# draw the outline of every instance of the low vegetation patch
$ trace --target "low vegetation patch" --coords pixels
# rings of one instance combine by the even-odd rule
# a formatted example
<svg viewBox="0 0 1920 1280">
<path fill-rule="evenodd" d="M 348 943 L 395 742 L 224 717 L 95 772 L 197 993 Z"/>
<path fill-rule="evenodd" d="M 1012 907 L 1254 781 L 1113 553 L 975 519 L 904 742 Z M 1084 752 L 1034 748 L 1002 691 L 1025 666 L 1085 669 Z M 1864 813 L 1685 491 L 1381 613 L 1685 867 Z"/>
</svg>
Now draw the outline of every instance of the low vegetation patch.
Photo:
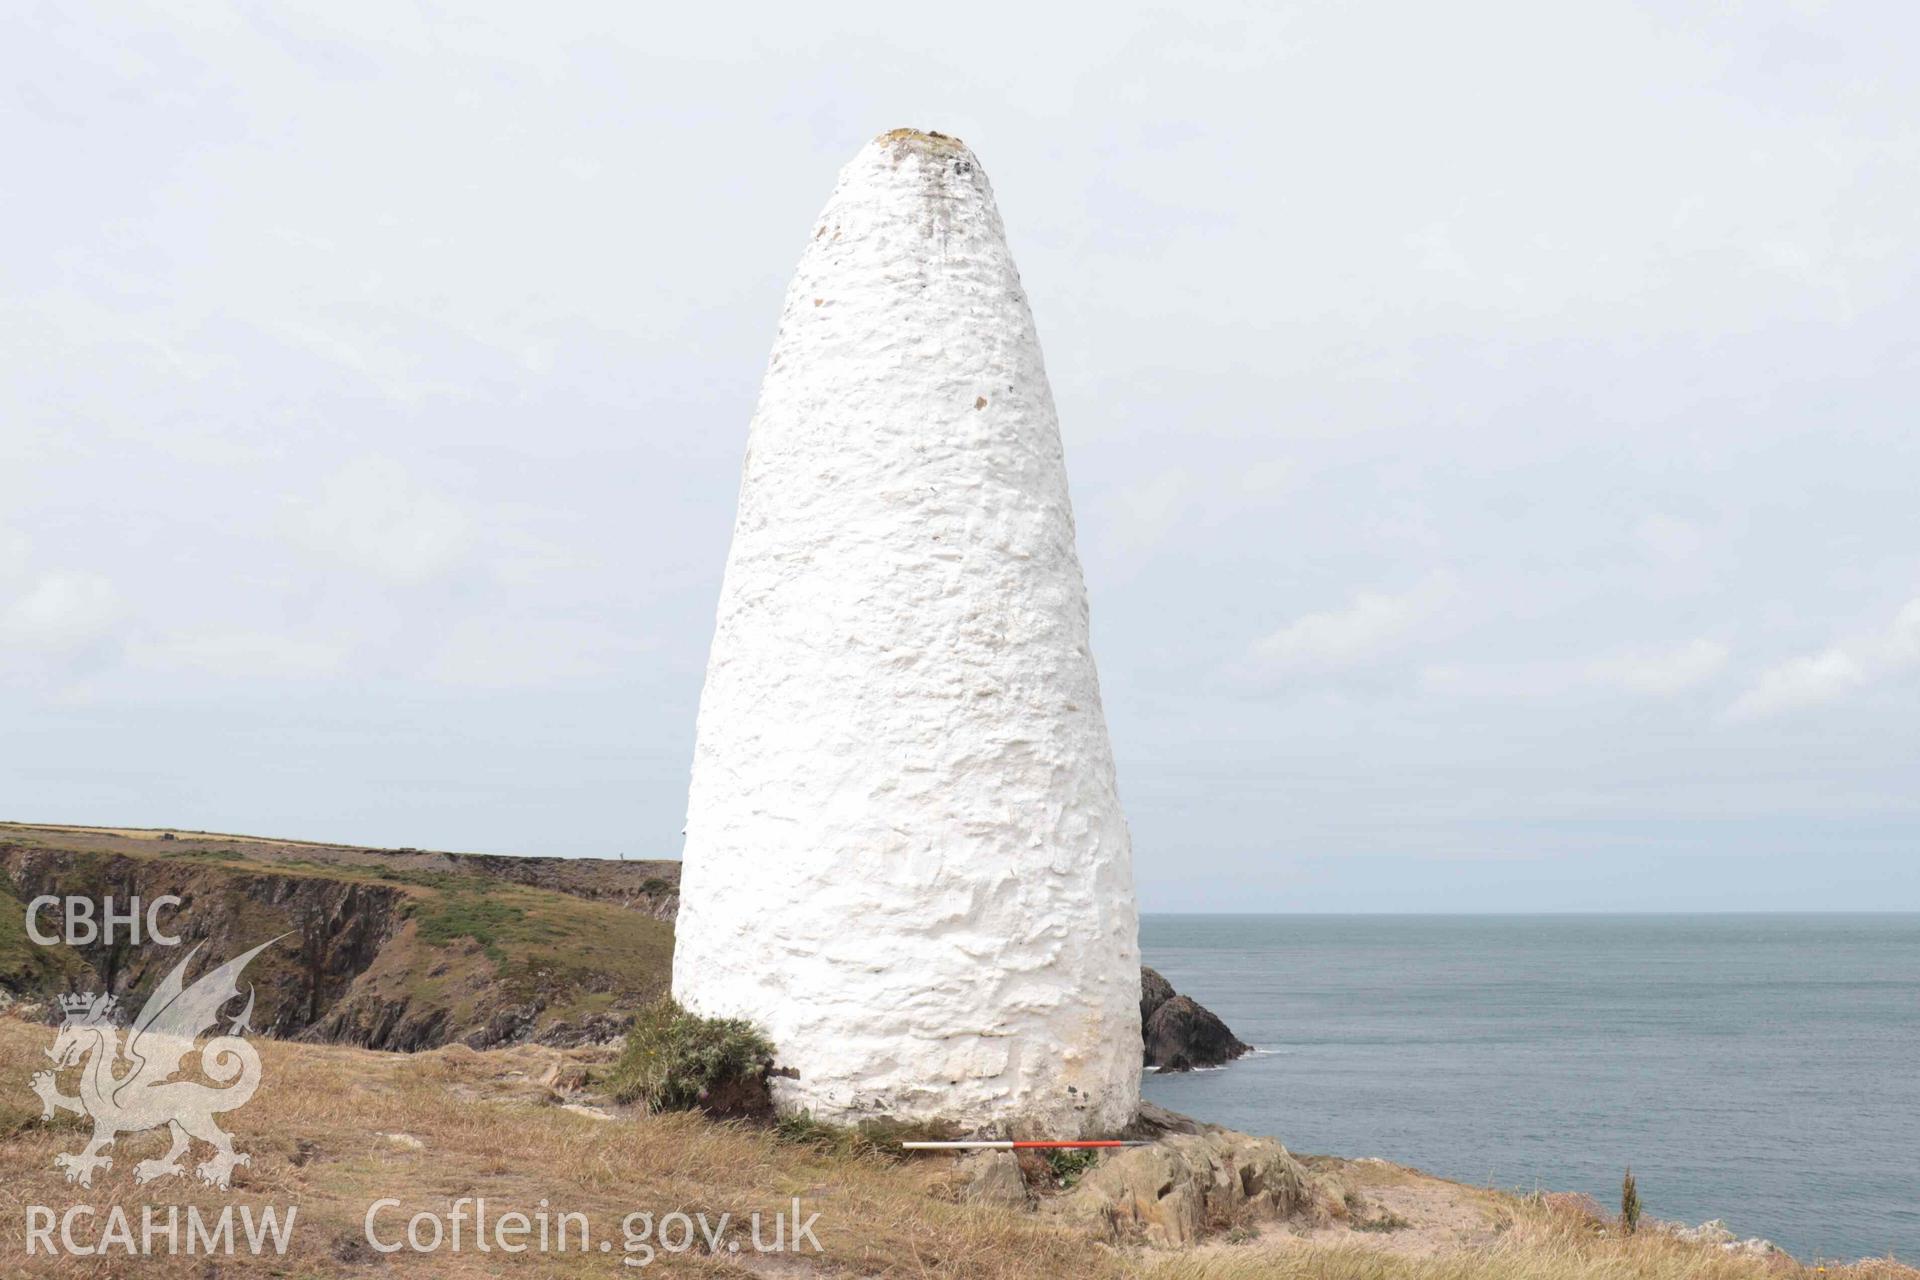
<svg viewBox="0 0 1920 1280">
<path fill-rule="evenodd" d="M 478 896 L 451 895 L 422 906 L 416 913 L 420 936 L 429 943 L 446 945 L 467 937 L 474 940 L 490 958 L 497 962 L 505 959 L 505 951 L 498 945 L 502 936 L 525 918 L 525 912 L 519 907 Z"/>
<path fill-rule="evenodd" d="M 1045 1159 L 1053 1176 L 1062 1188 L 1071 1188 L 1085 1172 L 1098 1163 L 1101 1153 L 1095 1149 L 1062 1148 L 1046 1151 Z"/>
<path fill-rule="evenodd" d="M 901 1144 L 907 1141 L 951 1141 L 961 1137 L 960 1128 L 949 1121 L 911 1121 L 888 1118 L 871 1119 L 854 1126 L 837 1125 L 817 1120 L 808 1112 L 780 1116 L 774 1124 L 775 1136 L 784 1144 L 809 1148 L 822 1154 L 851 1159 L 876 1158 L 899 1163 L 913 1154 L 904 1150 Z"/>
<path fill-rule="evenodd" d="M 554 927 L 529 911 L 544 899 L 513 890 L 492 891 L 493 887 L 468 880 L 416 898 L 408 909 L 416 921 L 420 936 L 427 943 L 444 946 L 469 938 L 479 944 L 484 953 L 497 964 L 505 963 L 511 953 L 522 953 L 531 945 L 556 941 L 559 937 Z"/>
<path fill-rule="evenodd" d="M 698 1109 L 717 1116 L 766 1115 L 771 1109 L 767 1078 L 772 1066 L 774 1046 L 753 1024 L 741 1019 L 711 1019 L 692 1014 L 667 997 L 637 1014 L 621 1053 L 606 1077 L 605 1084 L 615 1101 L 642 1104 L 651 1112 Z"/>
<path fill-rule="evenodd" d="M 471 874 L 442 871 L 427 871 L 395 867 L 377 867 L 367 873 L 381 881 L 439 890 L 448 893 L 483 893 L 498 883 L 484 877 Z"/>
</svg>

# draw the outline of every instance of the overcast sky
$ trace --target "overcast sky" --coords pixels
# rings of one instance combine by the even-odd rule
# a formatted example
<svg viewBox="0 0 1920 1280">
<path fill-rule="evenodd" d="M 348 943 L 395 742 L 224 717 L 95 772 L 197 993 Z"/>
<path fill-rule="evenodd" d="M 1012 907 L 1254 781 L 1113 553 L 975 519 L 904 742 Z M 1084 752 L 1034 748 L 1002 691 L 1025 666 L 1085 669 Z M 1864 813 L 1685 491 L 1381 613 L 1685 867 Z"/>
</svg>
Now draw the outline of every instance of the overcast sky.
<svg viewBox="0 0 1920 1280">
<path fill-rule="evenodd" d="M 0 273 L 0 815 L 523 853 L 678 855 L 697 702 L 749 419 L 787 278 L 839 167 L 875 132 L 908 124 L 964 137 L 990 172 L 1034 308 L 1063 422 L 1103 686 L 1148 910 L 1920 909 L 1920 106 L 1918 10 L 1897 4 L 1207 6 L 1203 16 L 1126 9 L 641 6 L 325 4 L 305 16 L 183 3 L 164 13 L 49 5 L 0 29 L 7 181 Z"/>
</svg>

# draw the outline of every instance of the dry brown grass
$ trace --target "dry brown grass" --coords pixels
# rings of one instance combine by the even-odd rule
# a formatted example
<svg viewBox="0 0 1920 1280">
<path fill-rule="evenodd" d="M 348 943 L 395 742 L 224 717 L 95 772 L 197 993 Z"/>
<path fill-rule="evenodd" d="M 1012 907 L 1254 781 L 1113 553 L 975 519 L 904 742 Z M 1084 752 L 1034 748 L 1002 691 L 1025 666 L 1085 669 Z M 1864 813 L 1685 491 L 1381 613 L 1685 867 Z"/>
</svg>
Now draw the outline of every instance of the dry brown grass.
<svg viewBox="0 0 1920 1280">
<path fill-rule="evenodd" d="M 1777 1264 L 1704 1251 L 1668 1240 L 1666 1248 L 1639 1248 L 1602 1251 L 1528 1245 L 1518 1241 L 1490 1249 L 1432 1257 L 1406 1256 L 1357 1246 L 1308 1246 L 1271 1252 L 1258 1244 L 1244 1246 L 1236 1256 L 1212 1251 L 1188 1256 L 1169 1255 L 1145 1261 L 1138 1273 L 1145 1280 L 1756 1280 L 1760 1277 L 1818 1280 L 1914 1280 L 1918 1272 L 1896 1264 L 1867 1262 L 1830 1269 L 1816 1277 L 1811 1269 L 1784 1262 Z"/>
<path fill-rule="evenodd" d="M 136 1188 L 131 1165 L 165 1146 L 158 1134 L 125 1139 L 92 1191 L 67 1186 L 51 1163 L 56 1152 L 79 1148 L 83 1134 L 71 1118 L 44 1126 L 25 1084 L 51 1037 L 49 1029 L 0 1016 L 0 1275 L 98 1280 L 126 1275 L 169 1280 L 236 1275 L 308 1277 L 427 1276 L 836 1275 L 1071 1280 L 1239 1280 L 1292 1276 L 1342 1280 L 1796 1280 L 1812 1272 L 1787 1263 L 1739 1258 L 1647 1232 L 1625 1240 L 1602 1234 L 1578 1211 L 1460 1187 L 1471 1203 L 1503 1219 L 1494 1244 L 1432 1258 L 1398 1255 L 1391 1234 L 1335 1245 L 1295 1240 L 1280 1226 L 1247 1243 L 1175 1253 L 1113 1248 L 1044 1215 L 956 1204 L 942 1194 L 945 1162 L 901 1163 L 781 1140 L 768 1130 L 713 1123 L 689 1114 L 594 1119 L 556 1107 L 538 1081 L 562 1053 L 532 1046 L 482 1053 L 457 1047 L 413 1056 L 263 1041 L 264 1082 L 253 1103 L 225 1118 L 241 1149 L 254 1155 L 227 1194 L 178 1179 Z M 148 1260 L 24 1257 L 26 1205 L 130 1206 L 137 1222 L 140 1205 L 299 1205 L 292 1247 L 285 1258 L 226 1258 L 210 1273 L 203 1257 L 161 1256 Z M 396 1197 L 407 1207 L 388 1229 L 418 1209 L 440 1212 L 460 1196 L 485 1196 L 493 1214 L 550 1206 L 588 1214 L 596 1234 L 616 1241 L 611 1253 L 373 1255 L 362 1242 L 362 1216 L 375 1198 Z M 797 1196 L 815 1213 L 823 1254 L 789 1255 L 783 1268 L 749 1256 L 660 1255 L 644 1272 L 619 1266 L 619 1220 L 635 1210 L 773 1215 Z M 1390 1166 L 1347 1166 L 1352 1183 L 1384 1189 L 1421 1178 Z M 1920 1280 L 1911 1269 L 1870 1265 L 1832 1271 L 1828 1280 Z M 396 1145 L 382 1133 L 410 1134 L 423 1148 Z"/>
<path fill-rule="evenodd" d="M 1283 1230 L 1238 1247 L 1214 1245 L 1193 1252 L 1141 1258 L 1137 1274 L 1144 1280 L 1634 1280 L 1920 1280 L 1920 1270 L 1889 1262 L 1865 1261 L 1848 1266 L 1817 1269 L 1780 1255 L 1764 1259 L 1686 1242 L 1644 1226 L 1638 1234 L 1624 1236 L 1579 1203 L 1584 1197 L 1516 1198 L 1465 1187 L 1459 1190 L 1473 1196 L 1494 1196 L 1500 1202 L 1497 1240 L 1484 1246 L 1430 1255 L 1399 1253 L 1368 1242 L 1329 1243 L 1288 1240 Z"/>
<path fill-rule="evenodd" d="M 186 1256 L 146 1260 L 25 1257 L 25 1206 L 129 1206 L 137 1225 L 140 1206 L 299 1205 L 294 1242 L 285 1258 L 220 1260 L 219 1274 L 488 1276 L 743 1275 L 754 1258 L 663 1254 L 642 1273 L 619 1266 L 620 1221 L 634 1211 L 773 1216 L 799 1196 L 825 1252 L 791 1256 L 823 1273 L 996 1277 L 1105 1277 L 1120 1274 L 1112 1256 L 1088 1251 L 1084 1236 L 1036 1217 L 948 1203 L 933 1194 L 943 1167 L 842 1156 L 779 1140 L 768 1130 L 718 1124 L 687 1114 L 594 1119 L 551 1105 L 537 1081 L 560 1051 L 530 1047 L 482 1053 L 457 1047 L 413 1056 L 262 1040 L 263 1083 L 253 1102 L 222 1120 L 253 1159 L 226 1194 L 177 1178 L 139 1188 L 130 1177 L 134 1161 L 160 1154 L 166 1141 L 157 1133 L 124 1139 L 112 1152 L 115 1165 L 89 1190 L 67 1186 L 51 1162 L 58 1151 L 79 1149 L 83 1135 L 70 1116 L 46 1127 L 26 1085 L 52 1035 L 48 1028 L 0 1019 L 0 1274 L 95 1279 L 136 1274 L 161 1280 L 205 1276 L 206 1259 Z M 596 1234 L 616 1242 L 612 1254 L 396 1254 L 384 1261 L 362 1245 L 362 1217 L 374 1199 L 397 1197 L 407 1209 L 381 1222 L 390 1229 L 420 1208 L 442 1213 L 460 1196 L 485 1196 L 492 1214 L 550 1206 L 587 1214 Z M 405 1133 L 424 1144 L 420 1151 L 396 1146 L 381 1133 Z"/>
</svg>

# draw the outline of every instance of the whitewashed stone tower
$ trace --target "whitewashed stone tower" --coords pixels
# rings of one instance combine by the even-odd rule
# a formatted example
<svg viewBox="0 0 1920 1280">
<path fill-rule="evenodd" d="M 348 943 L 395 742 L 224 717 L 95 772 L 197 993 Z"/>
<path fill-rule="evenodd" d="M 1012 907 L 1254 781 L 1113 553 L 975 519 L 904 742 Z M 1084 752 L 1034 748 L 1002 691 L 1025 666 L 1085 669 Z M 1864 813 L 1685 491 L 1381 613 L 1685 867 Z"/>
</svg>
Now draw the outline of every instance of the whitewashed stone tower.
<svg viewBox="0 0 1920 1280">
<path fill-rule="evenodd" d="M 956 1120 L 969 1130 L 1065 1137 L 1112 1134 L 1134 1115 L 1141 1069 L 1137 919 L 1128 840 L 1089 642 L 1088 611 L 1055 411 L 1033 322 L 985 173 L 960 141 L 902 129 L 876 138 L 843 170 L 792 281 L 753 423 L 697 729 L 674 971 L 675 995 L 697 1013 L 749 1017 L 778 1045 L 777 1105 L 840 1123 L 878 1115 Z"/>
</svg>

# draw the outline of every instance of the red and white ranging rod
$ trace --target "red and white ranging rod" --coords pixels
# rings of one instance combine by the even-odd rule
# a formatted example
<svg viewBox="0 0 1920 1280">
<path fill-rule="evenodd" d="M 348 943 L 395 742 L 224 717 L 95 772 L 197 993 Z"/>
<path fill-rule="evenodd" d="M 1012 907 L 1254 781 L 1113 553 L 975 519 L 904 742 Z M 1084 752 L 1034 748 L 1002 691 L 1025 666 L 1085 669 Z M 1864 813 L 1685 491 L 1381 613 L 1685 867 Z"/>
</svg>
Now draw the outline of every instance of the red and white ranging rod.
<svg viewBox="0 0 1920 1280">
<path fill-rule="evenodd" d="M 1089 1149 L 1134 1147 L 1152 1145 L 1144 1141 L 1098 1140 L 970 1140 L 966 1141 L 908 1141 L 900 1143 L 904 1150 L 962 1150 L 985 1149 L 1011 1150 L 1052 1149 Z"/>
</svg>

